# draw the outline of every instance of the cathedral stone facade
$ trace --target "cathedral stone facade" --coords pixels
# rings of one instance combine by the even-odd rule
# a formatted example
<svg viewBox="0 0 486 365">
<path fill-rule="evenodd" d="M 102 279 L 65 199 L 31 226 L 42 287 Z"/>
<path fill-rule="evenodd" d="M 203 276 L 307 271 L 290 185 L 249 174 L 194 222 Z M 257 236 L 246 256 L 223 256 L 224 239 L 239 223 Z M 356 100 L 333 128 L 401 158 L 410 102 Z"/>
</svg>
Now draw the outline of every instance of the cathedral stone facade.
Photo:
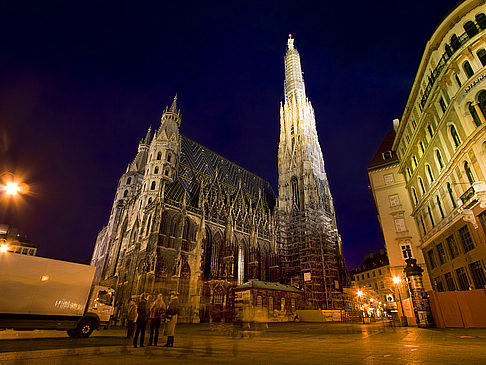
<svg viewBox="0 0 486 365">
<path fill-rule="evenodd" d="M 116 288 L 116 306 L 118 313 L 123 313 L 130 298 L 143 292 L 165 294 L 172 289 L 180 293 L 181 320 L 188 322 L 230 320 L 234 303 L 233 287 L 253 279 L 274 282 L 287 282 L 303 290 L 308 304 L 316 308 L 339 308 L 344 274 L 344 267 L 331 197 L 324 169 L 322 154 L 317 138 L 313 110 L 306 98 L 298 53 L 293 47 L 293 40 L 289 40 L 289 48 L 286 58 L 286 101 L 281 110 L 281 138 L 279 150 L 279 202 L 268 182 L 192 140 L 180 134 L 181 116 L 176 97 L 171 106 L 163 111 L 159 128 L 153 132 L 149 129 L 146 136 L 140 141 L 137 154 L 120 179 L 108 223 L 98 235 L 91 264 L 97 267 L 97 280 Z"/>
</svg>

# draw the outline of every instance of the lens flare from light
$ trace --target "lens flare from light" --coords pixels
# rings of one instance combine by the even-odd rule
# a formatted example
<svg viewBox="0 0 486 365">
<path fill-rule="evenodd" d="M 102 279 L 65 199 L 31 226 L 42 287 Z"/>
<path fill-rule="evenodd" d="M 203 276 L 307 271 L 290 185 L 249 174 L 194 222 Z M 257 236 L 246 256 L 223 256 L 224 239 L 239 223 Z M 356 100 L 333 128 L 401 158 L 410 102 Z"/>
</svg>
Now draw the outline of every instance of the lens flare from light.
<svg viewBox="0 0 486 365">
<path fill-rule="evenodd" d="M 0 252 L 2 253 L 6 253 L 8 250 L 8 245 L 6 244 L 1 244 L 0 247 Z"/>
<path fill-rule="evenodd" d="M 4 190 L 7 195 L 12 195 L 10 196 L 18 195 L 21 191 L 22 190 L 20 184 L 16 182 L 7 182 L 3 187 Z"/>
</svg>

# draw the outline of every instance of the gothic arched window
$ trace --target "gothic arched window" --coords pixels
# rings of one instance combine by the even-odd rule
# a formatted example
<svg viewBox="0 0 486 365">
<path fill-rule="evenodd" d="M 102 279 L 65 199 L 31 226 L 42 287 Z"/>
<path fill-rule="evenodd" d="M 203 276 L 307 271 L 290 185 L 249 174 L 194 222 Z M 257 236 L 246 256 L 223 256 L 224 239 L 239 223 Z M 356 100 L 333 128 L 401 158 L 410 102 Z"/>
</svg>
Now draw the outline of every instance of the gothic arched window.
<svg viewBox="0 0 486 365">
<path fill-rule="evenodd" d="M 474 74 L 474 72 L 468 60 L 463 63 L 463 68 L 469 80 Z"/>
<path fill-rule="evenodd" d="M 192 230 L 192 225 L 190 220 L 187 216 L 184 221 L 184 224 L 182 238 L 182 249 L 185 251 L 189 251 L 190 247 L 190 234 Z"/>
<path fill-rule="evenodd" d="M 146 234 L 150 233 L 150 232 L 152 217 L 150 214 L 148 219 L 145 231 Z"/>
<path fill-rule="evenodd" d="M 450 128 L 450 133 L 454 143 L 455 147 L 457 148 L 461 143 L 459 136 L 455 127 L 453 126 L 455 125 L 451 125 Z"/>
<path fill-rule="evenodd" d="M 414 156 L 413 154 L 412 159 L 414 163 L 414 164 L 415 169 L 418 165 L 418 161 L 415 155 Z"/>
<path fill-rule="evenodd" d="M 418 204 L 418 199 L 416 191 L 413 187 L 412 189 L 412 194 L 414 198 L 415 204 Z"/>
<path fill-rule="evenodd" d="M 167 155 L 167 162 L 171 162 L 172 155 L 169 153 Z"/>
<path fill-rule="evenodd" d="M 297 178 L 294 175 L 291 179 L 291 184 L 292 200 L 292 204 L 293 208 L 300 209 L 299 189 L 298 182 Z"/>
<path fill-rule="evenodd" d="M 427 164 L 426 167 L 427 173 L 429 177 L 430 183 L 434 182 L 434 179 L 432 171 L 431 166 Z"/>
<path fill-rule="evenodd" d="M 445 216 L 441 202 L 439 196 L 437 196 L 436 199 L 438 208 L 442 218 L 446 217 Z"/>
<path fill-rule="evenodd" d="M 156 158 L 157 160 L 161 160 L 162 154 L 160 151 L 158 152 L 157 153 L 157 157 Z"/>
<path fill-rule="evenodd" d="M 154 181 L 152 181 L 151 185 L 150 190 L 155 190 L 156 186 L 156 182 Z"/>
<path fill-rule="evenodd" d="M 420 215 L 419 218 L 423 232 L 424 236 L 427 233 L 426 228 L 422 215 Z"/>
<path fill-rule="evenodd" d="M 434 227 L 435 227 L 435 224 L 432 214 L 430 207 L 431 206 L 427 206 L 428 215 L 430 220 L 431 226 Z"/>
<path fill-rule="evenodd" d="M 468 162 L 466 160 L 464 163 L 464 169 L 469 182 L 471 185 L 473 184 L 475 180 L 472 172 Z"/>
<path fill-rule="evenodd" d="M 439 166 L 439 170 L 442 170 L 444 168 L 444 164 L 441 154 L 439 150 L 436 150 L 436 158 Z"/>
<path fill-rule="evenodd" d="M 207 228 L 206 230 L 206 234 L 202 241 L 203 253 L 203 279 L 209 279 L 211 276 L 211 260 L 212 248 L 211 233 Z"/>
<path fill-rule="evenodd" d="M 418 178 L 421 189 L 422 195 L 426 194 L 425 193 L 425 187 L 423 181 L 421 177 Z"/>
<path fill-rule="evenodd" d="M 154 169 L 154 174 L 158 174 L 159 172 L 159 168 L 157 165 Z"/>
<path fill-rule="evenodd" d="M 237 284 L 240 285 L 244 282 L 245 266 L 244 244 L 244 243 L 245 242 L 241 242 L 238 246 L 237 257 Z"/>
<path fill-rule="evenodd" d="M 130 184 L 131 182 L 131 177 L 128 177 L 126 183 L 126 184 Z"/>
<path fill-rule="evenodd" d="M 474 107 L 473 103 L 469 103 L 469 104 L 468 108 L 471 115 L 474 123 L 476 127 L 479 127 L 481 124 L 481 120 L 480 122 L 479 116 L 477 112 L 475 107 Z"/>
<path fill-rule="evenodd" d="M 457 84 L 459 88 L 463 85 L 462 84 L 457 74 L 454 74 L 455 79 Z"/>
<path fill-rule="evenodd" d="M 189 300 L 189 294 L 190 284 L 191 272 L 190 267 L 187 261 L 185 259 L 183 264 L 182 264 L 179 281 L 179 292 L 180 302 L 183 303 L 187 303 Z"/>
<path fill-rule="evenodd" d="M 422 141 L 419 142 L 420 149 L 422 153 L 422 156 L 425 152 L 425 148 L 424 145 Z"/>
<path fill-rule="evenodd" d="M 128 190 L 125 190 L 123 194 L 124 199 L 126 196 L 127 198 L 128 192 Z"/>
<path fill-rule="evenodd" d="M 175 248 L 176 246 L 176 240 L 178 237 L 178 220 L 177 216 L 172 216 L 170 222 L 169 241 L 169 248 Z"/>
<path fill-rule="evenodd" d="M 454 197 L 452 188 L 450 183 L 447 183 L 447 188 L 448 194 L 450 198 L 452 206 L 455 209 L 457 205 L 456 204 L 455 199 Z"/>
</svg>

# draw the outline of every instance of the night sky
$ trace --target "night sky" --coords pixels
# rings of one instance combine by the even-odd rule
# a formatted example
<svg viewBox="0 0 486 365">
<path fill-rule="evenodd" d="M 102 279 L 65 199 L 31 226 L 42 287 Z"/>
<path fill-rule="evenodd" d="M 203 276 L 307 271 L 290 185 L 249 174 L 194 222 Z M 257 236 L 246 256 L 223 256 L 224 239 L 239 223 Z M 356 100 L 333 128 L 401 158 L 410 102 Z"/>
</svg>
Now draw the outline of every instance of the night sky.
<svg viewBox="0 0 486 365">
<path fill-rule="evenodd" d="M 368 183 L 366 167 L 395 118 L 400 118 L 426 43 L 437 25 L 456 4 L 457 0 L 402 1 L 255 1 L 187 2 L 181 1 L 125 2 L 15 1 L 0 1 L 0 173 L 8 171 L 22 177 L 31 186 L 31 194 L 14 205 L 0 199 L 0 222 L 15 226 L 39 247 L 38 256 L 85 262 L 91 257 L 97 233 L 107 222 L 118 180 L 137 151 L 138 143 L 149 127 L 158 128 L 162 109 L 178 94 L 178 103 L 182 110 L 182 133 L 269 181 L 277 193 L 277 150 L 279 134 L 279 102 L 283 100 L 284 58 L 288 33 L 293 33 L 296 48 L 300 52 L 308 96 L 315 108 L 317 129 L 332 193 L 347 264 L 351 268 L 361 264 L 364 254 L 377 250 L 384 245 Z"/>
</svg>

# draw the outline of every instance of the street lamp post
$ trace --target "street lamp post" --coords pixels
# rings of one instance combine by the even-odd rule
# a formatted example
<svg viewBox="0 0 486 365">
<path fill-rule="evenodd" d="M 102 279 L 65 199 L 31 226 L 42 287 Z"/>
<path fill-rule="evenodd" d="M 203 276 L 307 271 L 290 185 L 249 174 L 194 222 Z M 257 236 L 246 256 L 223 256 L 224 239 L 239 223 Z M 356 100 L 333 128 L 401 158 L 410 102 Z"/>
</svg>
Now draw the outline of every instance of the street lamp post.
<svg viewBox="0 0 486 365">
<path fill-rule="evenodd" d="M 362 321 L 363 325 L 365 323 L 364 314 L 362 307 L 361 297 L 363 296 L 363 292 L 360 290 L 357 291 L 358 301 L 358 306 L 360 311 L 361 319 L 362 317 Z"/>
<path fill-rule="evenodd" d="M 400 320 L 401 326 L 407 326 L 407 320 L 404 311 L 403 304 L 401 296 L 401 292 L 399 286 L 400 282 L 401 282 L 400 278 L 396 276 L 396 277 L 393 278 L 393 281 L 396 286 L 398 292 L 401 310 L 402 312 L 402 317 L 400 317 Z"/>
</svg>

